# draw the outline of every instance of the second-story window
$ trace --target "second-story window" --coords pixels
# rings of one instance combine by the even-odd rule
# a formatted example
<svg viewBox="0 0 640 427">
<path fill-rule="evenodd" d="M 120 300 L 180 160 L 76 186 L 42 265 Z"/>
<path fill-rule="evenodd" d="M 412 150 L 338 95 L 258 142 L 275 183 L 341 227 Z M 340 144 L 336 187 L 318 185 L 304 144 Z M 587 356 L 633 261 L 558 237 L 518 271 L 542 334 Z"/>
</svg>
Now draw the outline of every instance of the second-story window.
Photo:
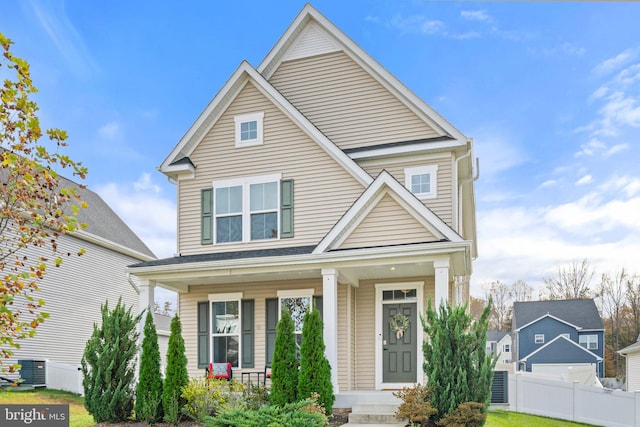
<svg viewBox="0 0 640 427">
<path fill-rule="evenodd" d="M 416 196 L 421 199 L 437 198 L 437 175 L 438 165 L 429 165 L 427 166 L 413 167 L 405 169 L 405 186 Z"/>
<path fill-rule="evenodd" d="M 544 335 L 545 334 L 535 334 L 534 338 L 534 342 L 537 344 L 542 344 L 545 342 Z"/>
<path fill-rule="evenodd" d="M 279 202 L 280 174 L 261 176 L 214 182 L 215 198 L 214 196 L 215 229 L 216 243 L 244 242 L 279 238 Z"/>
<path fill-rule="evenodd" d="M 598 339 L 597 335 L 580 335 L 579 340 L 579 344 L 589 350 L 597 350 L 598 348 Z"/>
<path fill-rule="evenodd" d="M 503 352 L 506 353 L 510 352 L 510 344 L 503 344 Z"/>
</svg>

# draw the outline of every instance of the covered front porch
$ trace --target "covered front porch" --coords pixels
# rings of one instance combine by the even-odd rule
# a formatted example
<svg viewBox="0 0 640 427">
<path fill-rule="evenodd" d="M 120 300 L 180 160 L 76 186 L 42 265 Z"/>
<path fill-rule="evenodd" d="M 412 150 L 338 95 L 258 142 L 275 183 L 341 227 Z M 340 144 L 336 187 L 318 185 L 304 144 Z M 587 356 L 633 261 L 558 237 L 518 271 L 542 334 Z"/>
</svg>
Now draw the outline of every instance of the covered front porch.
<svg viewBox="0 0 640 427">
<path fill-rule="evenodd" d="M 242 378 L 242 372 L 261 371 L 270 361 L 275 327 L 282 304 L 291 298 L 306 298 L 317 303 L 323 314 L 326 355 L 332 368 L 332 382 L 337 399 L 335 407 L 349 407 L 353 400 L 371 397 L 371 392 L 398 389 L 424 380 L 422 373 L 422 331 L 420 318 L 430 300 L 434 302 L 466 303 L 468 299 L 468 277 L 470 273 L 469 245 L 449 242 L 430 243 L 359 249 L 337 250 L 314 255 L 313 248 L 281 253 L 276 250 L 265 250 L 257 254 L 245 251 L 220 260 L 217 254 L 180 257 L 146 263 L 130 268 L 130 273 L 135 275 L 140 293 L 140 308 L 153 304 L 156 285 L 179 293 L 178 307 L 187 354 L 190 376 L 204 375 L 204 362 L 217 362 L 219 357 L 229 357 L 231 350 L 222 353 L 218 348 L 223 341 L 235 345 L 234 378 Z M 225 335 L 214 329 L 218 307 L 225 301 L 238 301 L 238 309 L 231 314 L 238 320 L 232 332 Z M 390 328 L 390 321 L 397 314 L 408 317 L 408 323 L 400 334 Z"/>
</svg>

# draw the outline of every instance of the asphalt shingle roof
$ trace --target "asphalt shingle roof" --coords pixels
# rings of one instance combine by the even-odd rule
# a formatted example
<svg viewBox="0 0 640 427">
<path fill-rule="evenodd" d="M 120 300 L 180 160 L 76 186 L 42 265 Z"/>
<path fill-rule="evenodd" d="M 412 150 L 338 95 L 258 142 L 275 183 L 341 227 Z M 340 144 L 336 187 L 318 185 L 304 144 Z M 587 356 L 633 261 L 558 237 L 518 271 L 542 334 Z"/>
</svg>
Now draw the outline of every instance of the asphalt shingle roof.
<svg viewBox="0 0 640 427">
<path fill-rule="evenodd" d="M 281 248 L 254 250 L 214 253 L 202 254 L 179 256 L 168 258 L 138 263 L 128 266 L 134 268 L 138 267 L 165 266 L 191 263 L 217 261 L 223 261 L 236 259 L 253 258 L 308 254 L 312 253 L 316 246 L 304 246 Z"/>
<path fill-rule="evenodd" d="M 603 323 L 593 299 L 576 299 L 572 300 L 533 301 L 527 302 L 514 302 L 512 327 L 515 330 L 547 314 L 551 315 L 583 329 L 604 329 Z"/>
</svg>

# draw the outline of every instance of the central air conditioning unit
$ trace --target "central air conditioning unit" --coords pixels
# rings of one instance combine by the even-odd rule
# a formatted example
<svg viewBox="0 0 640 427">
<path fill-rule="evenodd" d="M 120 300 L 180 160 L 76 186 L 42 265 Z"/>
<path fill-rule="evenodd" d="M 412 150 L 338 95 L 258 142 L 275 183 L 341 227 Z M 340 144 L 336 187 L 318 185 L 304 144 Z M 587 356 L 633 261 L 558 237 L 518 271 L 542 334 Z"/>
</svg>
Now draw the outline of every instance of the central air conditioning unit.
<svg viewBox="0 0 640 427">
<path fill-rule="evenodd" d="M 46 360 L 36 360 L 30 359 L 28 360 L 18 360 L 18 362 L 21 366 L 20 371 L 22 381 L 20 385 L 30 385 L 34 387 L 46 387 Z"/>
</svg>

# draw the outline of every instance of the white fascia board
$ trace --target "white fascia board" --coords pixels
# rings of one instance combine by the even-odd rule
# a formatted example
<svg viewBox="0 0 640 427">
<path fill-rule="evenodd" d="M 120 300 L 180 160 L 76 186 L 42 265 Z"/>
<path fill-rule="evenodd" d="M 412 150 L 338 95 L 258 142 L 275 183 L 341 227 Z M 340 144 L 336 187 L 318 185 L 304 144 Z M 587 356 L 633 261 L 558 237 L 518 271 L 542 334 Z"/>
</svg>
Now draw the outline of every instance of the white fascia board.
<svg viewBox="0 0 640 427">
<path fill-rule="evenodd" d="M 393 147 L 379 148 L 372 148 L 369 150 L 364 150 L 347 154 L 354 160 L 359 160 L 372 158 L 393 156 L 416 153 L 430 151 L 449 149 L 453 149 L 465 146 L 466 142 L 457 140 L 450 140 L 448 141 L 424 142 Z"/>
<path fill-rule="evenodd" d="M 132 257 L 141 261 L 153 261 L 157 259 L 156 257 L 145 254 L 129 248 L 93 234 L 84 230 L 78 230 L 67 234 L 68 235 L 94 244 L 118 253 Z"/>
<path fill-rule="evenodd" d="M 538 349 L 519 360 L 523 361 L 527 361 L 527 359 L 551 345 L 556 341 L 560 339 L 564 339 L 581 350 L 587 353 L 594 358 L 599 361 L 603 360 L 603 358 L 597 355 L 591 351 L 581 346 L 577 343 L 566 337 L 561 335 L 560 335 L 555 338 L 544 345 Z"/>
<path fill-rule="evenodd" d="M 640 352 L 640 341 L 635 343 L 622 349 L 617 351 L 618 354 L 625 356 L 628 354 L 632 354 L 635 353 Z"/>
<path fill-rule="evenodd" d="M 162 173 L 166 172 L 168 167 L 182 154 L 188 156 L 192 151 L 194 145 L 200 142 L 199 139 L 203 138 L 206 133 L 215 123 L 221 113 L 215 114 L 221 105 L 228 104 L 230 94 L 233 98 L 243 88 L 246 83 L 246 79 L 241 79 L 247 68 L 251 68 L 247 61 L 243 60 L 236 70 L 232 74 L 223 86 L 213 98 L 180 140 L 178 143 L 158 168 Z"/>
<path fill-rule="evenodd" d="M 426 220 L 422 225 L 431 224 L 429 228 L 437 237 L 446 238 L 452 242 L 461 242 L 462 238 L 385 170 L 383 170 L 373 182 L 334 226 L 326 236 L 321 241 L 313 251 L 314 254 L 325 252 L 333 247 L 343 234 L 362 217 L 367 213 L 372 201 L 386 185 L 397 197 L 397 201 L 414 211 L 420 217 Z"/>
<path fill-rule="evenodd" d="M 578 326 L 574 325 L 555 316 L 548 313 L 544 315 L 543 315 L 536 319 L 524 325 L 515 331 L 519 331 L 539 321 L 544 318 L 548 317 L 565 324 L 572 327 L 578 331 L 582 333 L 582 329 Z"/>
<path fill-rule="evenodd" d="M 461 141 L 466 141 L 468 138 L 447 121 L 376 61 L 344 33 L 312 6 L 307 3 L 283 35 L 256 69 L 268 79 L 274 73 L 282 59 L 284 51 L 291 45 L 291 38 L 298 34 L 311 18 L 329 34 L 335 38 L 343 47 L 345 52 L 360 65 L 375 79 L 399 99 L 409 108 L 426 122 L 443 135 L 447 134 Z"/>
<path fill-rule="evenodd" d="M 392 258 L 417 258 L 423 261 L 430 257 L 439 257 L 467 251 L 471 241 L 463 241 L 461 242 L 438 242 L 401 246 L 366 248 L 323 253 L 255 258 L 238 258 L 230 260 L 212 261 L 142 267 L 127 267 L 125 271 L 137 277 L 161 281 L 163 276 L 180 277 L 188 278 L 191 273 L 212 273 L 216 271 L 228 274 L 233 270 L 244 269 L 246 274 L 252 274 L 262 269 L 275 268 L 277 272 L 281 272 L 283 268 L 289 270 L 321 268 L 339 268 L 341 263 L 354 263 L 371 261 L 377 263 L 381 260 Z"/>
</svg>

